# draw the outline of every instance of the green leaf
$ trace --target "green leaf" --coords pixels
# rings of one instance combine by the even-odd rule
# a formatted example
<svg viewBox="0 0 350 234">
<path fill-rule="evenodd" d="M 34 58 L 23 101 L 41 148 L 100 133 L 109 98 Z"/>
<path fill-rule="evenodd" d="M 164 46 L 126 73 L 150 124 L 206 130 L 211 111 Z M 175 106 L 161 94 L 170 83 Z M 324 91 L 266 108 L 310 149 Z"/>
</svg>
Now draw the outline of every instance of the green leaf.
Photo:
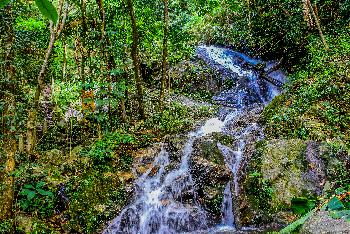
<svg viewBox="0 0 350 234">
<path fill-rule="evenodd" d="M 56 24 L 58 20 L 58 14 L 55 8 L 52 3 L 47 0 L 35 0 L 35 2 L 37 6 L 43 15 L 50 19 L 51 20 Z"/>
<path fill-rule="evenodd" d="M 340 211 L 334 211 L 330 212 L 330 216 L 335 219 L 345 218 L 349 219 L 350 217 L 350 210 L 342 210 Z"/>
<path fill-rule="evenodd" d="M 25 196 L 29 193 L 27 192 L 31 190 L 26 189 L 22 189 L 20 193 L 18 194 L 21 195 Z"/>
<path fill-rule="evenodd" d="M 42 195 L 45 196 L 53 197 L 53 193 L 52 192 L 41 189 L 37 189 L 37 192 Z"/>
<path fill-rule="evenodd" d="M 341 188 L 337 188 L 335 191 L 336 194 L 339 195 L 344 193 L 348 191 L 344 188 L 340 187 Z"/>
<path fill-rule="evenodd" d="M 305 223 L 305 222 L 315 211 L 316 210 L 312 210 L 305 215 L 299 219 L 289 225 L 280 231 L 279 234 L 289 234 L 291 233 L 297 228 L 301 225 Z"/>
<path fill-rule="evenodd" d="M 4 8 L 10 1 L 11 0 L 0 0 L 0 9 Z"/>
<path fill-rule="evenodd" d="M 26 190 L 28 191 L 27 194 L 27 198 L 28 200 L 32 200 L 36 195 L 36 192 L 30 190 Z"/>
<path fill-rule="evenodd" d="M 31 184 L 27 184 L 23 186 L 25 187 L 23 188 L 30 189 L 34 189 L 34 188 Z"/>
<path fill-rule="evenodd" d="M 44 181 L 40 181 L 36 184 L 36 188 L 42 188 L 45 184 L 45 182 Z"/>
<path fill-rule="evenodd" d="M 20 201 L 20 204 L 23 209 L 26 210 L 29 206 L 30 205 L 28 201 L 27 200 L 25 201 Z"/>
<path fill-rule="evenodd" d="M 329 210 L 341 210 L 345 208 L 341 201 L 336 197 L 334 197 L 329 201 L 327 206 Z"/>
<path fill-rule="evenodd" d="M 308 198 L 300 197 L 298 198 L 293 198 L 291 202 L 292 202 L 292 206 L 291 207 L 294 213 L 301 215 L 303 215 L 305 214 L 316 206 L 314 205 L 316 204 L 314 200 L 309 200 Z"/>
</svg>

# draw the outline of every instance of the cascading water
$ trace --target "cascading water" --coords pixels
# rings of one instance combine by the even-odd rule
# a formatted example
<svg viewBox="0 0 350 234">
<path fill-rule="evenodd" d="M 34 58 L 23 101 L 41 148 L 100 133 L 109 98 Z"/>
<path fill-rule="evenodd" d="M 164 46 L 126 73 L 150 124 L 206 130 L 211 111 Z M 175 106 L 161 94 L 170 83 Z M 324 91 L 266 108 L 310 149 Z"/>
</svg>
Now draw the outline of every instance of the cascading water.
<svg viewBox="0 0 350 234">
<path fill-rule="evenodd" d="M 197 201 L 192 177 L 190 172 L 189 161 L 193 148 L 193 144 L 196 139 L 214 132 L 220 132 L 223 126 L 223 122 L 216 118 L 208 120 L 198 131 L 189 133 L 189 139 L 186 144 L 182 153 L 181 162 L 178 168 L 168 172 L 167 168 L 170 164 L 169 156 L 164 147 L 154 161 L 152 167 L 147 170 L 135 183 L 136 193 L 135 195 L 136 199 L 133 203 L 126 207 L 104 232 L 105 234 L 110 233 L 176 233 L 203 230 L 207 229 L 207 223 L 205 213 Z M 186 201 L 184 194 L 193 199 Z M 158 172 L 152 174 L 155 169 Z"/>
<path fill-rule="evenodd" d="M 229 227 L 235 228 L 234 225 L 234 219 L 233 208 L 233 204 L 232 199 L 233 201 L 231 187 L 231 182 L 228 182 L 225 188 L 224 192 L 223 196 L 224 195 L 222 206 L 222 225 Z"/>
<path fill-rule="evenodd" d="M 169 154 L 163 144 L 160 152 L 153 162 L 151 167 L 135 181 L 134 201 L 124 208 L 118 217 L 111 221 L 104 234 L 125 233 L 146 233 L 213 233 L 225 227 L 235 231 L 235 221 L 233 209 L 233 199 L 239 192 L 237 174 L 242 160 L 244 149 L 246 145 L 245 139 L 247 135 L 254 131 L 259 131 L 257 123 L 253 123 L 235 132 L 230 132 L 230 125 L 239 118 L 242 112 L 249 107 L 257 104 L 262 106 L 269 102 L 278 93 L 278 89 L 266 81 L 259 79 L 258 73 L 252 69 L 247 69 L 245 64 L 256 65 L 262 61 L 250 58 L 246 55 L 223 48 L 211 46 L 199 46 L 196 54 L 213 68 L 219 70 L 223 75 L 223 79 L 232 79 L 237 83 L 232 89 L 224 91 L 213 98 L 218 103 L 231 108 L 220 118 L 214 118 L 207 120 L 205 124 L 196 131 L 189 133 L 188 138 L 181 155 L 181 162 L 176 165 L 169 160 Z M 223 194 L 222 211 L 222 222 L 213 228 L 209 227 L 205 210 L 200 205 L 191 173 L 190 161 L 195 140 L 215 132 L 222 132 L 233 137 L 236 143 L 235 149 L 220 143 L 217 145 L 225 159 L 226 166 L 231 170 L 233 176 L 234 196 L 232 193 L 231 182 L 227 183 Z M 280 73 L 275 79 L 284 79 Z"/>
</svg>

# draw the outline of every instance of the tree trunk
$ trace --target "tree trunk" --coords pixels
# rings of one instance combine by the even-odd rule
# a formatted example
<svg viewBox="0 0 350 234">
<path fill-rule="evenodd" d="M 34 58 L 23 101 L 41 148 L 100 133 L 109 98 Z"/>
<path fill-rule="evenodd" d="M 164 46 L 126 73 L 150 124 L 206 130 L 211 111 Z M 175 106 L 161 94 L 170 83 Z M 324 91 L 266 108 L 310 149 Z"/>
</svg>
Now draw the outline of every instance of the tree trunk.
<svg viewBox="0 0 350 234">
<path fill-rule="evenodd" d="M 101 71 L 103 71 L 107 72 L 106 77 L 107 75 L 108 91 L 108 114 L 110 129 L 111 132 L 113 128 L 113 119 L 111 106 L 112 92 L 112 82 L 111 75 L 110 71 L 114 68 L 114 58 L 109 53 L 106 49 L 107 45 L 110 45 L 108 37 L 107 38 L 105 34 L 106 26 L 106 22 L 105 11 L 104 7 L 103 0 L 96 0 L 97 4 L 98 4 L 100 16 L 101 24 L 101 39 L 100 37 L 101 44 L 100 42 L 101 48 L 101 60 L 105 59 L 105 65 L 104 67 L 101 61 Z M 107 69 L 104 69 L 105 66 L 107 66 Z"/>
<path fill-rule="evenodd" d="M 67 81 L 66 73 L 67 67 L 67 45 L 64 38 L 63 38 L 62 42 L 64 50 L 63 58 L 62 73 L 62 79 L 63 81 Z"/>
<path fill-rule="evenodd" d="M 128 122 L 127 121 L 127 111 L 126 113 L 128 106 L 128 79 L 129 79 L 128 75 L 128 71 L 126 61 L 126 56 L 122 56 L 122 62 L 124 66 L 124 71 L 122 79 L 124 79 L 125 85 L 125 90 L 124 95 L 125 96 L 121 97 L 120 106 L 119 104 L 121 120 L 124 123 Z M 124 49 L 124 54 L 127 55 L 126 36 L 126 22 L 127 22 L 126 18 L 127 17 L 123 18 L 123 31 L 124 35 L 123 39 Z M 123 10 L 125 9 L 125 5 L 123 3 Z"/>
<path fill-rule="evenodd" d="M 82 84 L 81 96 L 82 106 L 82 112 L 84 115 L 85 95 L 86 88 L 85 69 L 86 56 L 85 53 L 85 41 L 87 38 L 87 33 L 86 14 L 86 0 L 82 0 L 81 3 L 81 8 L 82 26 L 82 30 L 80 36 L 81 43 L 78 43 L 81 45 L 80 48 L 81 59 L 80 63 L 80 76 Z"/>
<path fill-rule="evenodd" d="M 132 39 L 133 39 L 131 55 L 132 57 L 134 68 L 135 77 L 137 92 L 137 96 L 139 107 L 139 113 L 142 119 L 145 119 L 145 115 L 143 99 L 143 92 L 142 81 L 140 75 L 140 64 L 138 50 L 138 39 L 139 41 L 137 26 L 135 14 L 132 0 L 126 0 L 127 2 L 127 7 L 129 11 L 131 21 L 132 29 Z"/>
<path fill-rule="evenodd" d="M 321 28 L 320 22 L 318 16 L 316 15 L 314 7 L 312 5 L 310 0 L 306 0 L 307 6 L 308 4 L 309 12 L 311 12 L 311 14 L 315 22 L 317 28 L 319 32 L 319 34 L 326 50 L 329 50 L 329 47 L 327 43 Z M 315 6 L 316 8 L 316 3 Z"/>
<path fill-rule="evenodd" d="M 164 103 L 165 89 L 167 76 L 168 56 L 168 41 L 169 21 L 168 2 L 168 0 L 164 0 L 164 29 L 163 48 L 162 68 L 161 86 L 160 91 L 160 104 L 159 109 L 162 113 L 164 107 Z"/>
<path fill-rule="evenodd" d="M 0 222 L 3 220 L 8 219 L 12 217 L 12 209 L 14 198 L 14 178 L 12 174 L 15 168 L 15 157 L 17 149 L 16 135 L 16 131 L 17 127 L 15 115 L 16 109 L 16 103 L 15 94 L 16 90 L 15 73 L 15 67 L 13 66 L 14 54 L 13 46 L 15 38 L 13 28 L 12 5 L 8 5 L 5 14 L 9 16 L 6 33 L 6 46 L 5 69 L 8 79 L 8 83 L 5 88 L 8 92 L 4 94 L 5 108 L 4 107 L 3 118 L 6 119 L 4 127 L 4 138 L 2 147 L 5 154 L 6 161 L 5 165 L 5 169 L 3 171 L 3 176 L 0 176 L 3 178 L 0 199 L 1 199 L 0 204 L 3 204 L 0 207 Z"/>
<path fill-rule="evenodd" d="M 50 37 L 50 41 L 46 53 L 40 72 L 38 76 L 37 81 L 38 82 L 36 92 L 34 97 L 33 106 L 28 115 L 27 130 L 27 153 L 32 155 L 36 142 L 36 119 L 37 113 L 39 106 L 39 102 L 41 93 L 45 84 L 45 77 L 50 58 L 54 45 L 56 38 L 59 36 L 63 29 L 67 15 L 68 9 L 67 2 L 65 6 L 65 11 L 62 20 L 55 26 L 51 20 L 50 25 L 50 30 L 51 32 Z M 63 0 L 60 0 L 59 5 L 59 16 L 61 16 L 61 12 L 63 4 Z"/>
</svg>

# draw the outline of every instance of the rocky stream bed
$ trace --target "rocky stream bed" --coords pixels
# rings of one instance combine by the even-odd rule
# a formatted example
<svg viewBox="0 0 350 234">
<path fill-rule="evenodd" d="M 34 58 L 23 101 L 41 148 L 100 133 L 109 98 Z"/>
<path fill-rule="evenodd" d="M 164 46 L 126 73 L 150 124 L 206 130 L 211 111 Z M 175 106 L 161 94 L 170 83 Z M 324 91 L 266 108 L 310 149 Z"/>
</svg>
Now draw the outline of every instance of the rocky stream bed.
<svg viewBox="0 0 350 234">
<path fill-rule="evenodd" d="M 295 215 L 289 209 L 293 198 L 320 195 L 326 189 L 329 177 L 335 176 L 341 168 L 349 166 L 349 157 L 341 152 L 333 152 L 326 143 L 300 140 L 266 139 L 264 135 L 264 127 L 261 121 L 263 109 L 277 95 L 282 92 L 280 85 L 287 81 L 285 74 L 278 69 L 275 62 L 264 62 L 225 48 L 210 46 L 199 46 L 196 56 L 219 74 L 215 81 L 216 94 L 212 99 L 221 107 L 217 116 L 204 122 L 191 132 L 167 137 L 163 143 L 154 145 L 137 153 L 134 162 L 133 175 L 135 179 L 132 191 L 133 196 L 130 202 L 106 228 L 103 234 L 116 233 L 258 233 L 277 230 L 296 219 Z M 324 212 L 315 214 L 302 228 L 302 233 L 350 233 L 349 223 L 324 217 Z M 321 220 L 327 220 L 328 225 L 318 225 Z M 336 224 L 337 232 L 331 229 Z"/>
</svg>

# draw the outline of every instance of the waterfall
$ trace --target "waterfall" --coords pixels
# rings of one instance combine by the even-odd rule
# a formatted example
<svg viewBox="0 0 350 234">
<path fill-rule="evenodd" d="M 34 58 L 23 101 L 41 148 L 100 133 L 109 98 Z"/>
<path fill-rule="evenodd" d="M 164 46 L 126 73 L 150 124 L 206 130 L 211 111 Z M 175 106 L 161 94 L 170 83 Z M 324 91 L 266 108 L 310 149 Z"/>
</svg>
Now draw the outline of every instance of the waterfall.
<svg viewBox="0 0 350 234">
<path fill-rule="evenodd" d="M 222 204 L 222 222 L 221 224 L 225 226 L 235 228 L 234 218 L 233 209 L 233 204 L 232 200 L 233 200 L 232 196 L 231 187 L 231 182 L 228 182 L 225 188 L 224 192 L 224 196 Z"/>
<path fill-rule="evenodd" d="M 197 195 L 195 193 L 194 184 L 190 170 L 189 164 L 190 156 L 193 150 L 193 144 L 196 139 L 207 135 L 214 132 L 221 132 L 224 123 L 217 118 L 210 119 L 198 130 L 189 134 L 189 138 L 182 153 L 181 162 L 178 168 L 171 171 L 167 171 L 166 167 L 170 165 L 169 155 L 163 145 L 161 151 L 155 159 L 152 165 L 135 183 L 135 200 L 121 212 L 119 216 L 111 222 L 108 228 L 103 232 L 104 234 L 115 233 L 177 233 L 204 230 L 208 228 L 205 212 L 196 199 Z M 189 202 L 185 202 L 183 198 L 185 193 L 190 194 L 193 199 Z M 151 173 L 157 170 L 155 174 Z"/>
<path fill-rule="evenodd" d="M 225 228 L 231 231 L 235 229 L 235 221 L 233 205 L 235 197 L 239 195 L 238 173 L 244 156 L 244 151 L 247 144 L 247 136 L 253 132 L 258 132 L 262 135 L 257 123 L 251 122 L 247 126 L 243 126 L 238 130 L 232 131 L 231 126 L 242 117 L 244 111 L 255 105 L 260 106 L 266 105 L 279 91 L 276 87 L 259 78 L 257 72 L 243 65 L 247 63 L 255 65 L 262 61 L 250 58 L 246 55 L 223 48 L 212 46 L 199 46 L 196 54 L 213 68 L 219 70 L 223 75 L 223 79 L 235 79 L 236 86 L 229 90 L 225 90 L 214 97 L 214 101 L 230 108 L 222 117 L 207 120 L 203 126 L 188 134 L 188 139 L 181 153 L 181 161 L 176 164 L 170 160 L 168 151 L 163 143 L 160 152 L 153 162 L 151 167 L 135 181 L 133 201 L 121 211 L 118 217 L 111 221 L 103 233 L 108 234 L 125 233 L 136 234 L 140 233 L 144 234 L 201 233 L 214 233 Z M 221 132 L 234 138 L 235 144 L 230 147 L 221 143 L 216 144 L 224 157 L 226 167 L 232 171 L 233 181 L 228 182 L 224 190 L 221 213 L 222 219 L 218 226 L 213 228 L 209 226 L 206 212 L 199 202 L 195 184 L 191 174 L 191 167 L 190 162 L 194 143 L 197 139 L 216 132 Z M 283 75 L 278 72 L 278 79 L 283 79 Z"/>
</svg>

